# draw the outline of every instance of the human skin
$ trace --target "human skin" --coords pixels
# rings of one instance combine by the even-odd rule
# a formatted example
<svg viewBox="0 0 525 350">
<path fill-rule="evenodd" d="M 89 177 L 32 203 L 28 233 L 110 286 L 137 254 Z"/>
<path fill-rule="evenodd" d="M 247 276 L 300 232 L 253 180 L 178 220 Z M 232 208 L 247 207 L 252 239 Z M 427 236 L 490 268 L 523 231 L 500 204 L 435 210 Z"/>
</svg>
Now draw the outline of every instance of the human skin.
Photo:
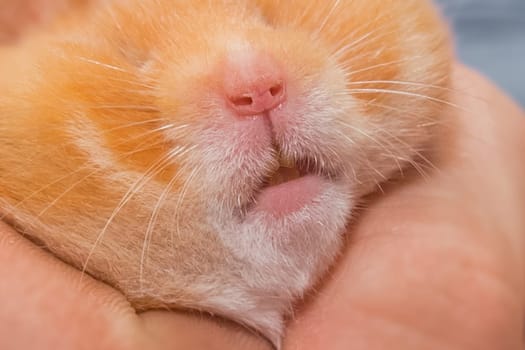
<svg viewBox="0 0 525 350">
<path fill-rule="evenodd" d="M 24 32 L 38 24 L 44 22 L 65 6 L 65 0 L 0 0 L 0 43 L 11 42 L 19 38 Z"/>
</svg>

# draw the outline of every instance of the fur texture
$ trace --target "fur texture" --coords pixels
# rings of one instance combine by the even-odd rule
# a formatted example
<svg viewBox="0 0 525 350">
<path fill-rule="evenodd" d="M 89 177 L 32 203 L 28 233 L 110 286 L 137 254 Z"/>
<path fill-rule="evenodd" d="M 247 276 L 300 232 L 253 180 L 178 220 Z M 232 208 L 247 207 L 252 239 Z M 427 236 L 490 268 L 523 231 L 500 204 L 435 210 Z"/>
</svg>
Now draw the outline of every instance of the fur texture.
<svg viewBox="0 0 525 350">
<path fill-rule="evenodd" d="M 284 320 L 294 302 L 326 271 L 339 251 L 346 222 L 357 200 L 407 165 L 416 164 L 419 152 L 430 140 L 446 96 L 450 58 L 447 33 L 429 0 L 333 0 L 321 1 L 287 0 L 212 1 L 152 0 L 108 0 L 60 21 L 55 28 L 14 48 L 0 48 L 0 209 L 5 218 L 22 232 L 38 239 L 60 258 L 121 290 L 136 308 L 181 307 L 215 313 L 255 329 L 279 347 Z M 261 52 L 278 62 L 286 80 L 288 100 L 266 116 L 238 119 L 225 105 L 221 89 L 225 66 L 241 66 L 250 62 L 252 54 Z M 320 182 L 318 194 L 296 211 L 279 216 L 257 208 L 257 200 L 266 180 L 279 165 L 279 157 L 307 168 Z"/>
</svg>

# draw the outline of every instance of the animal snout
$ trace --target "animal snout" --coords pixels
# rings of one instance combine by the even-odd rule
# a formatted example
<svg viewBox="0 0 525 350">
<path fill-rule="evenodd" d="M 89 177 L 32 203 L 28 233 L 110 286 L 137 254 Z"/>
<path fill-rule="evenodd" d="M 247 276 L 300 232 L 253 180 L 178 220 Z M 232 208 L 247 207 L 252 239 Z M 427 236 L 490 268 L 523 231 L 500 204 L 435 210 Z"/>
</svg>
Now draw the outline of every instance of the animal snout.
<svg viewBox="0 0 525 350">
<path fill-rule="evenodd" d="M 224 81 L 225 97 L 229 105 L 238 116 L 256 116 L 271 111 L 286 101 L 286 83 L 285 78 L 278 64 L 272 58 L 267 55 L 261 54 L 254 54 L 252 55 L 240 55 L 230 60 L 227 65 L 224 75 Z"/>
</svg>

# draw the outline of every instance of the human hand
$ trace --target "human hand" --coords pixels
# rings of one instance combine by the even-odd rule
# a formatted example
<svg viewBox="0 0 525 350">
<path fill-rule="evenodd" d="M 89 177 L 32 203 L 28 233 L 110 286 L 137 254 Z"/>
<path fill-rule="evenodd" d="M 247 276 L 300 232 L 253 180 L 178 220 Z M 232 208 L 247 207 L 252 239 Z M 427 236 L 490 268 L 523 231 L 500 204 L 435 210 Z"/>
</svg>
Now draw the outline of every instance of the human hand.
<svg viewBox="0 0 525 350">
<path fill-rule="evenodd" d="M 445 349 L 466 350 L 523 349 L 525 283 L 525 115 L 507 97 L 478 75 L 463 67 L 456 66 L 453 75 L 456 108 L 452 108 L 449 125 L 454 131 L 451 138 L 437 145 L 437 158 L 432 160 L 438 169 L 426 178 L 416 175 L 378 195 L 368 209 L 363 212 L 349 234 L 349 244 L 331 276 L 324 282 L 315 296 L 302 305 L 290 325 L 285 344 L 285 350 L 331 349 L 359 349 L 420 350 Z"/>
</svg>

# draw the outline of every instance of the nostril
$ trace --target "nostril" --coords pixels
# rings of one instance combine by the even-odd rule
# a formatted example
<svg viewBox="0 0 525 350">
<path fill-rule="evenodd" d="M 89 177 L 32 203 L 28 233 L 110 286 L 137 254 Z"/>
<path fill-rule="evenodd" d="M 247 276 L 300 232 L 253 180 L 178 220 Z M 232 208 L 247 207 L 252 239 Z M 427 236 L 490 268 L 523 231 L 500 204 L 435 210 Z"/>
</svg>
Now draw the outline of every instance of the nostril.
<svg viewBox="0 0 525 350">
<path fill-rule="evenodd" d="M 283 92 L 283 86 L 281 82 L 279 82 L 270 88 L 270 93 L 273 97 L 277 97 L 279 95 Z"/>
<path fill-rule="evenodd" d="M 249 106 L 253 104 L 253 99 L 249 96 L 241 96 L 239 97 L 231 97 L 230 99 L 231 103 L 235 106 Z"/>
<path fill-rule="evenodd" d="M 228 98 L 230 105 L 239 115 L 255 115 L 269 111 L 275 108 L 285 101 L 285 88 L 282 82 L 272 84 L 268 87 L 261 89 L 259 86 L 248 89 L 248 91 L 238 95 L 230 96 Z"/>
<path fill-rule="evenodd" d="M 243 88 L 244 92 L 237 95 L 230 95 L 228 98 L 230 105 L 239 115 L 254 115 L 266 112 L 271 110 L 283 103 L 286 98 L 285 86 L 282 80 L 271 84 L 265 83 L 260 83 Z"/>
</svg>

